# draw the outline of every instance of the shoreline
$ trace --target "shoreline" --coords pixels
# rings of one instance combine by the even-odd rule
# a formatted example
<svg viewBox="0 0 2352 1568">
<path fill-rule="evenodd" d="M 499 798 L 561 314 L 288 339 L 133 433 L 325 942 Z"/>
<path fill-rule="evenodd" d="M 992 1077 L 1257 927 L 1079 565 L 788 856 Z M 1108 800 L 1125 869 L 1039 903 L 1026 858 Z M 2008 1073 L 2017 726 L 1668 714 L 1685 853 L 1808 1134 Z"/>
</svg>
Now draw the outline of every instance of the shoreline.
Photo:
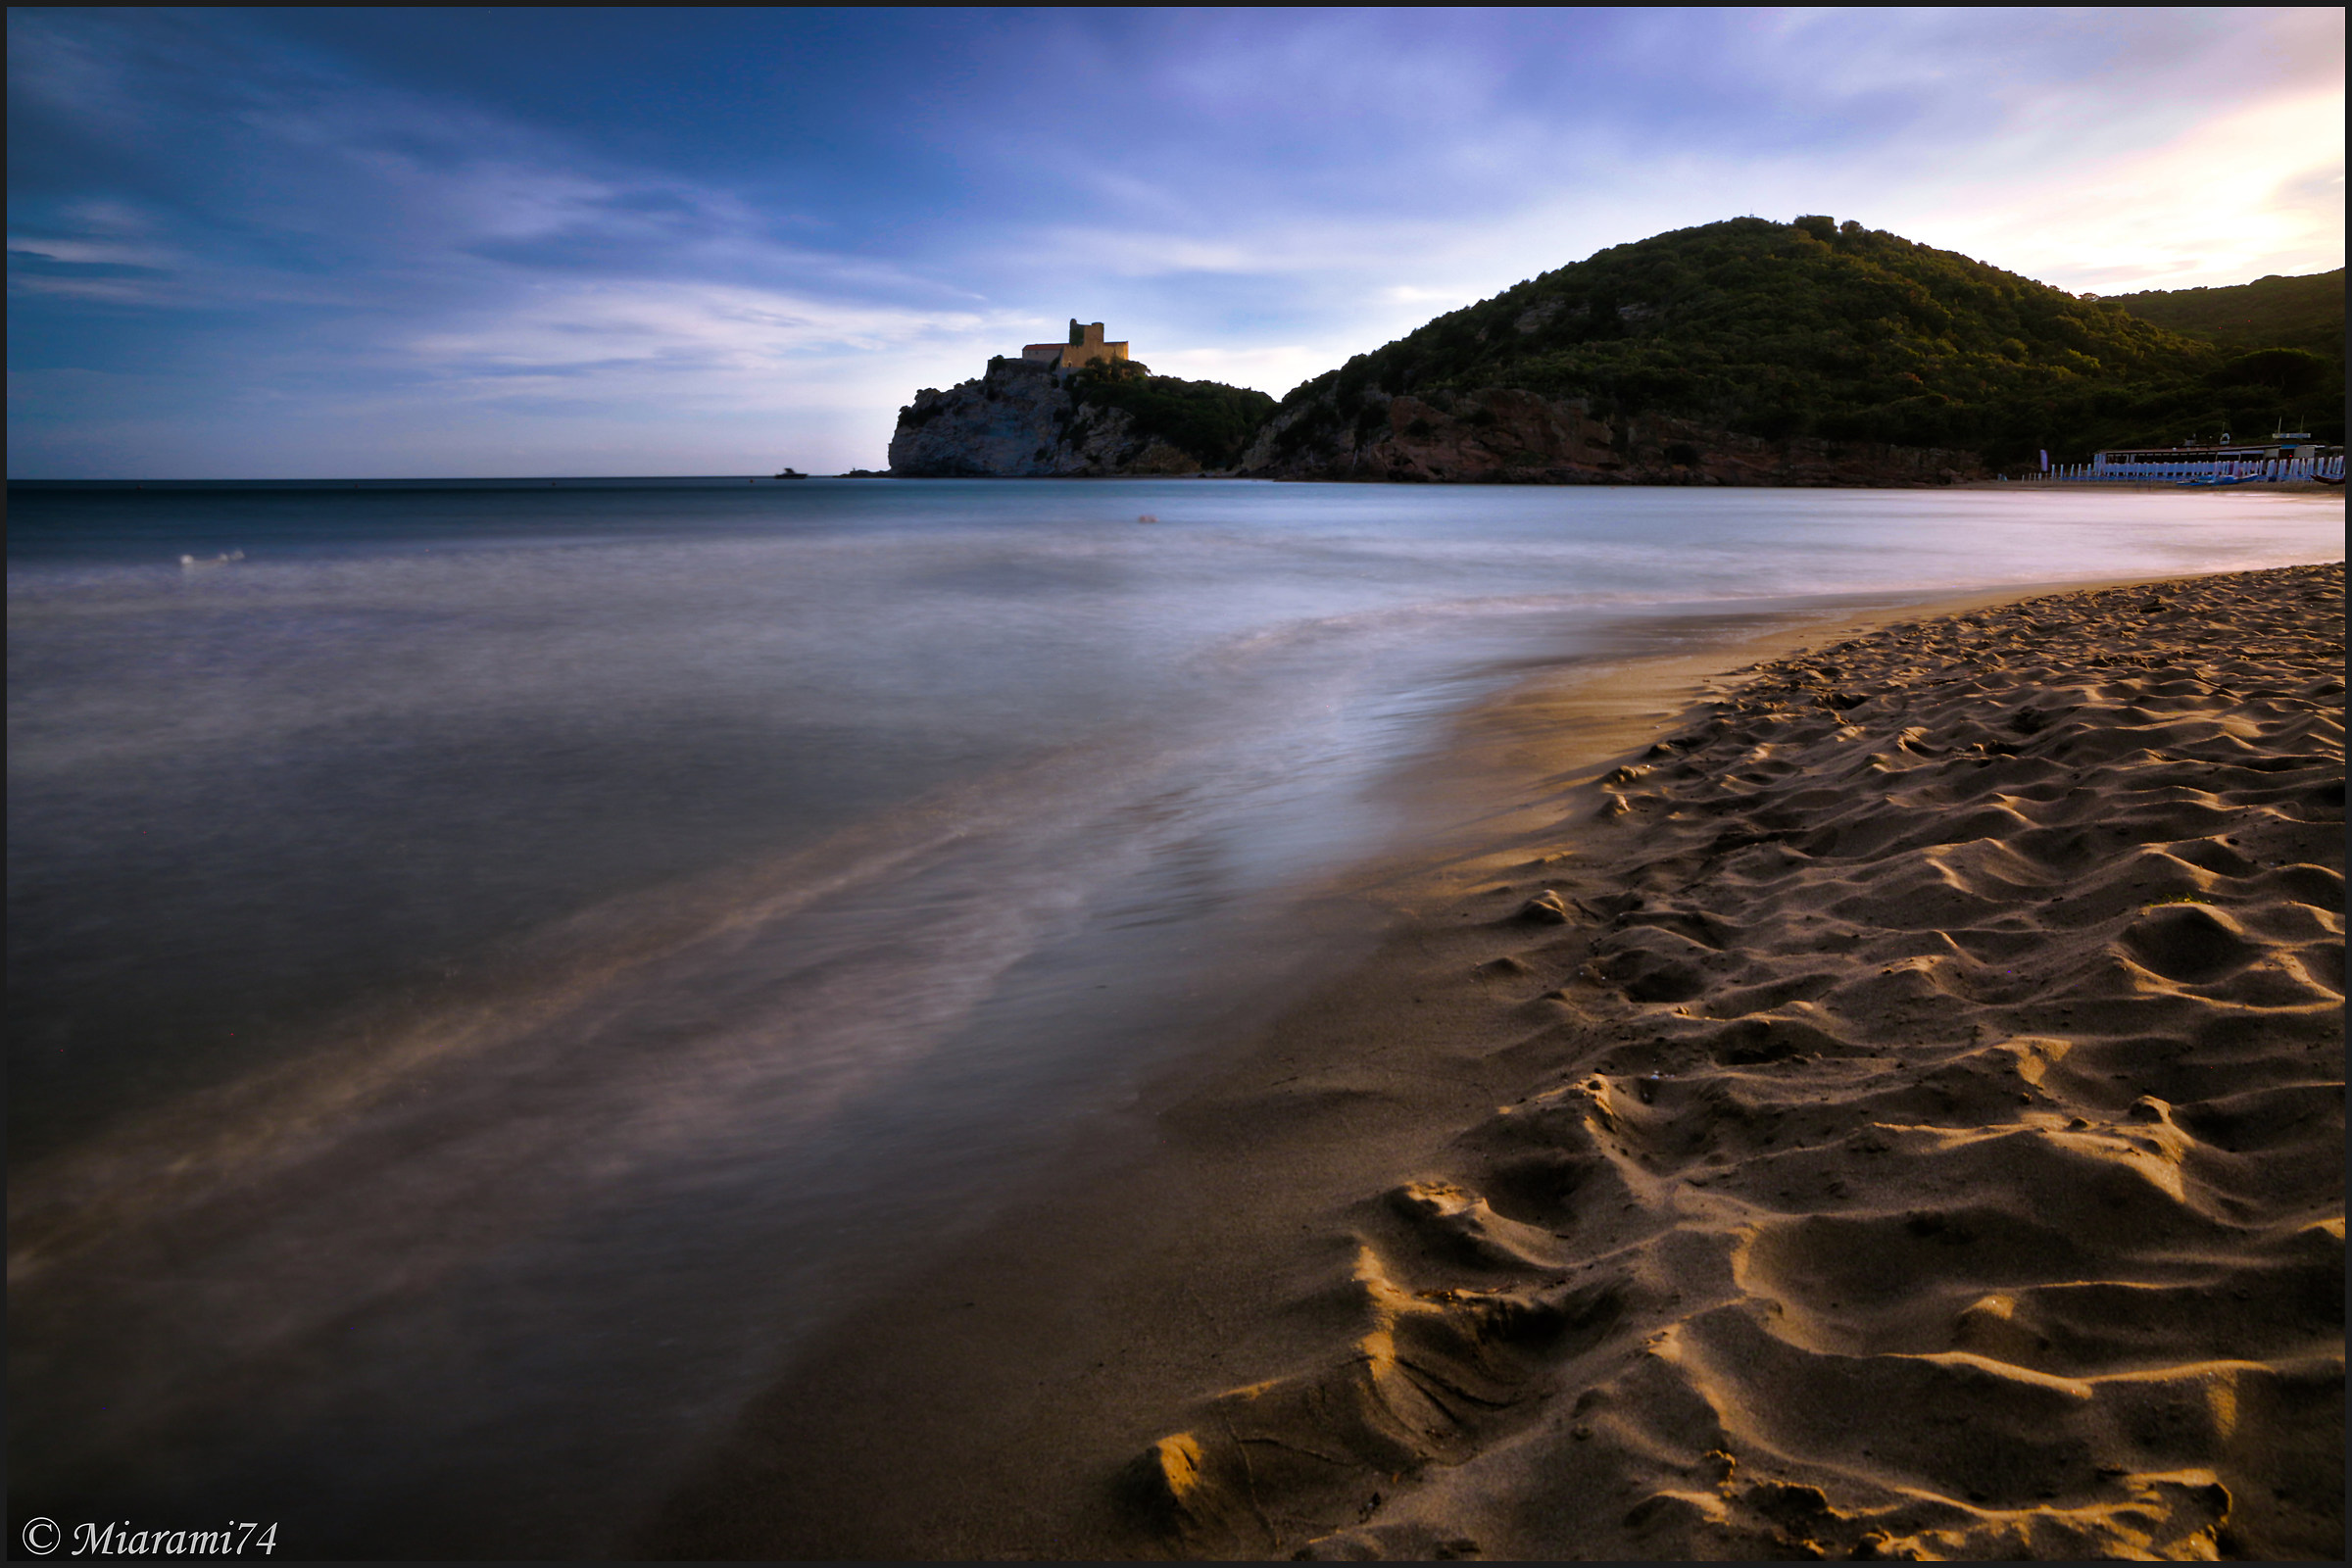
<svg viewBox="0 0 2352 1568">
<path fill-rule="evenodd" d="M 1955 1498 L 1933 1520 L 1856 1505 L 1874 1461 L 1755 1455 L 1689 1432 L 1628 1434 L 1696 1395 L 1725 1394 L 1703 1347 L 1678 1361 L 1673 1347 L 1740 1332 L 1756 1288 L 1728 1286 L 1700 1188 L 1775 1166 L 1754 1147 L 1694 1170 L 1666 1148 L 1613 1153 L 1563 1123 L 1553 1147 L 1520 1151 L 1516 1177 L 1493 1159 L 1497 1104 L 1536 1102 L 1636 1129 L 1671 1075 L 1750 1133 L 1796 1110 L 1763 1103 L 1755 1081 L 1775 1063 L 1852 1076 L 1876 1061 L 1862 1044 L 1773 1053 L 1792 1030 L 1836 1035 L 1798 997 L 1750 1008 L 1737 1022 L 1631 933 L 1692 932 L 1732 914 L 1688 910 L 1659 924 L 1607 907 L 1628 887 L 1628 840 L 1683 814 L 1658 805 L 1634 758 L 1711 704 L 1720 722 L 1758 688 L 1758 669 L 1838 642 L 1883 651 L 1889 629 L 2034 598 L 2028 586 L 1841 614 L 1791 612 L 1724 643 L 1554 670 L 1475 710 L 1458 747 L 1403 787 L 1438 793 L 1515 781 L 1439 863 L 1391 864 L 1364 873 L 1356 889 L 1392 910 L 1393 929 L 1370 959 L 1248 1040 L 1227 1041 L 1162 1079 L 1116 1124 L 1080 1130 L 1064 1167 L 1003 1221 L 830 1339 L 756 1401 L 733 1434 L 633 1544 L 657 1556 L 1508 1555 L 1561 1549 L 1640 1556 L 1750 1555 L 1802 1539 L 1829 1545 L 1952 1539 L 2049 1550 L 2030 1515 L 2065 1516 L 2066 1542 L 2132 1552 L 2118 1510 L 2155 1513 L 2180 1525 L 2177 1544 L 2310 1549 L 2287 1497 L 2239 1498 L 2237 1526 L 2201 1487 L 2226 1487 L 2208 1461 L 2202 1482 L 2160 1478 L 2064 1508 Z M 1530 1168 L 1564 1171 L 1637 1216 L 1626 1235 L 1544 1234 L 1524 1188 Z M 1752 1267 L 1759 1236 L 1782 1247 L 1855 1205 L 1745 1210 L 1729 1279 Z M 1530 1534 L 1525 1512 L 1560 1475 L 1608 1472 L 1561 1526 L 1583 1545 Z M 1813 1351 L 1846 1359 L 1870 1334 L 1834 1323 L 1833 1304 L 1804 1302 Z M 1984 1053 L 1904 1066 L 1981 1102 Z M 1754 1032 L 1761 1054 L 1693 1059 L 1693 1039 Z M 1981 1345 L 1962 1353 L 2000 1365 L 2006 1328 L 1984 1306 Z M 1512 910 L 1554 888 L 1567 919 L 1514 922 Z M 1923 1028 L 1910 995 L 1883 1000 L 1889 1028 Z M 1606 1431 L 1589 1395 L 1645 1405 Z M 1932 955 L 1895 959 L 1886 974 L 1936 974 Z M 1606 1286 L 1586 1274 L 1640 1255 Z M 1649 1496 L 1611 1500 L 1628 1474 Z M 1856 727 L 1814 704 L 1815 726 Z M 1710 1314 L 1681 1301 L 1730 1292 Z M 2127 1142 L 2131 1107 L 2104 1106 Z M 2064 601 L 2095 599 L 2082 585 L 2055 589 Z"/>
</svg>

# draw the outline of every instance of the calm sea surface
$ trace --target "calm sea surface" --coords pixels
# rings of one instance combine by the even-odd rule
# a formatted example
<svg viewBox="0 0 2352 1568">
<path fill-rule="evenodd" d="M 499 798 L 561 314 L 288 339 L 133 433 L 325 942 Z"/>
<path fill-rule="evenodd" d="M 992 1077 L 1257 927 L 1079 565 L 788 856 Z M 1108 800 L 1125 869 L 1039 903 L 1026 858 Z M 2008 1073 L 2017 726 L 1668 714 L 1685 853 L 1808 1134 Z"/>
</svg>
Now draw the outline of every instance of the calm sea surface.
<svg viewBox="0 0 2352 1568">
<path fill-rule="evenodd" d="M 291 1555 L 602 1551 L 798 1341 L 986 1216 L 999 1195 L 1190 1046 L 1249 1023 L 1319 951 L 1290 894 L 1410 833 L 1380 785 L 1442 741 L 1447 717 L 1544 659 L 1575 658 L 1632 620 L 1834 596 L 2236 568 L 2340 557 L 2341 502 L 2278 496 L 1324 486 L 1197 482 L 713 481 L 12 488 L 8 558 L 10 1372 L 11 1510 L 171 1524 L 283 1517 Z"/>
</svg>

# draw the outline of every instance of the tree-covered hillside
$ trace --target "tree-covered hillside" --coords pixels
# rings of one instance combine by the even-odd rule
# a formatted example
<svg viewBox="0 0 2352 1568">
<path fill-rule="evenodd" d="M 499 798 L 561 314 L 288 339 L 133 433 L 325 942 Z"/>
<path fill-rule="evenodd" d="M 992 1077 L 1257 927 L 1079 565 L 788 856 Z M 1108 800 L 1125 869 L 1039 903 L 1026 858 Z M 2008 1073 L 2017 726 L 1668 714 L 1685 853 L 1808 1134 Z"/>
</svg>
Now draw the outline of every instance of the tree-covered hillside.
<svg viewBox="0 0 2352 1568">
<path fill-rule="evenodd" d="M 2340 362 L 2344 355 L 2346 270 L 2340 268 L 2331 271 L 2298 276 L 2269 275 L 2247 284 L 2104 296 L 2100 302 L 2177 332 L 2243 351 L 2278 347 L 2302 349 Z"/>
<path fill-rule="evenodd" d="M 1589 400 L 1597 418 L 1665 414 L 1770 440 L 1797 436 L 1980 451 L 1990 464 L 2015 463 L 2045 447 L 2059 460 L 2080 459 L 2100 446 L 2241 433 L 2301 412 L 2318 431 L 2309 366 L 2241 354 L 1983 263 L 1852 222 L 1811 216 L 1789 223 L 1740 218 L 1610 248 L 1451 314 L 1290 392 L 1281 406 L 1297 415 L 1277 440 L 1295 447 L 1348 424 L 1370 430 L 1381 416 L 1377 393 L 1424 395 L 1505 388 Z"/>
<path fill-rule="evenodd" d="M 2344 440 L 2345 354 L 2345 271 L 2340 268 L 2328 272 L 2294 276 L 2272 275 L 2241 285 L 2106 296 L 2100 303 L 2189 337 L 2215 344 L 2228 354 L 2219 376 L 2228 385 L 2261 384 L 2276 390 L 2279 419 L 2335 443 Z"/>
<path fill-rule="evenodd" d="M 982 376 L 948 389 L 924 388 L 902 411 L 890 444 L 891 473 L 901 477 L 1092 477 L 1230 470 L 1275 408 L 1273 398 L 1252 389 L 1154 375 L 1140 362 L 1101 363 L 1069 373 L 997 355 Z"/>
<path fill-rule="evenodd" d="M 1069 391 L 1082 418 L 1090 409 L 1123 409 L 1133 417 L 1133 430 L 1140 436 L 1157 438 L 1193 457 L 1207 468 L 1229 468 L 1277 406 L 1271 396 L 1257 390 L 1152 374 L 1145 364 L 1135 361 L 1102 361 L 1081 369 L 1069 376 Z"/>
</svg>

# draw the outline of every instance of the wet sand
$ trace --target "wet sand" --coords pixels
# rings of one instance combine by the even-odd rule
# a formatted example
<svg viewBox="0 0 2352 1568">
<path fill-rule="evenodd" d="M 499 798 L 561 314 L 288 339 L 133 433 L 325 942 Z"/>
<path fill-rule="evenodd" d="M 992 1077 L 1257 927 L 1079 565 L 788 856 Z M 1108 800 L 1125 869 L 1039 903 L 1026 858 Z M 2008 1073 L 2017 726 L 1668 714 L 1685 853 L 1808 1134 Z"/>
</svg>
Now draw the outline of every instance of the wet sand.
<svg viewBox="0 0 2352 1568">
<path fill-rule="evenodd" d="M 2324 1557 L 2342 1553 L 2342 575 L 2337 564 L 1751 627 L 1745 645 L 1546 678 L 1477 714 L 1453 761 L 1523 788 L 1445 865 L 1391 868 L 1395 931 L 1370 962 L 1157 1089 L 985 1235 L 845 1327 L 756 1405 L 631 1548 L 668 1556 Z"/>
</svg>

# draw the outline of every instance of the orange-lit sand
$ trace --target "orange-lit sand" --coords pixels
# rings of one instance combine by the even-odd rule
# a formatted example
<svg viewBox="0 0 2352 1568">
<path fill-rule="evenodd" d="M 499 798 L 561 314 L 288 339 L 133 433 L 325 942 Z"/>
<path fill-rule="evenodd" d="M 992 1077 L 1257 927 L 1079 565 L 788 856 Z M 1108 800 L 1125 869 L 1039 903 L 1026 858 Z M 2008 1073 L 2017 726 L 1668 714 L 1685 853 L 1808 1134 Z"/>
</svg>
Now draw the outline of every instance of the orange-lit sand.
<svg viewBox="0 0 2352 1568">
<path fill-rule="evenodd" d="M 1523 763 L 1559 754 L 1500 844 L 1421 884 L 1412 916 L 1373 962 L 1157 1104 L 1126 1165 L 1050 1195 L 937 1274 L 929 1291 L 856 1326 L 760 1407 L 645 1539 L 648 1550 L 702 1555 L 2328 1557 L 2343 1551 L 2342 573 L 2332 564 L 2050 596 L 1828 638 L 1740 673 L 1665 729 L 1575 682 L 1526 693 L 1489 718 Z"/>
</svg>

